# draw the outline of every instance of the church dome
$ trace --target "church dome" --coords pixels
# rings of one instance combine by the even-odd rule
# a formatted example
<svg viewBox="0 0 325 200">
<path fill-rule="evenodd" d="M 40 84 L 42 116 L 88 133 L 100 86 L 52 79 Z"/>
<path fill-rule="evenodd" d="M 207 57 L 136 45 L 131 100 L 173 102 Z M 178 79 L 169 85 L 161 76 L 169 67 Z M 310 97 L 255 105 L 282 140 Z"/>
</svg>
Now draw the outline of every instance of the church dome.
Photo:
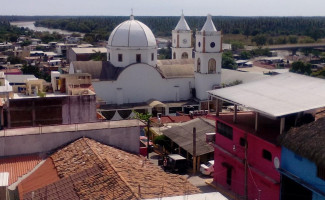
<svg viewBox="0 0 325 200">
<path fill-rule="evenodd" d="M 108 42 L 108 46 L 119 47 L 156 47 L 156 41 L 155 37 L 150 28 L 141 22 L 137 20 L 134 20 L 133 14 L 132 16 L 131 14 L 130 20 L 128 20 L 118 25 L 112 32 L 109 38 Z"/>
</svg>

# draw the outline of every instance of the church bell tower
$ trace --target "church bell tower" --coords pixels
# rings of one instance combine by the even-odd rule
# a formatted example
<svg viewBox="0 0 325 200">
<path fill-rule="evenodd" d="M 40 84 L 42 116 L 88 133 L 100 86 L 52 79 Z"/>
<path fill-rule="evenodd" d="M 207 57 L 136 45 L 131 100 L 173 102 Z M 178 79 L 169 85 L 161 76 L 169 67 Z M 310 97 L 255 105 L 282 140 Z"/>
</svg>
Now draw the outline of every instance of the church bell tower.
<svg viewBox="0 0 325 200">
<path fill-rule="evenodd" d="M 193 52 L 192 43 L 192 32 L 189 27 L 184 17 L 184 14 L 182 13 L 181 17 L 177 25 L 173 31 L 172 29 L 172 59 L 191 59 L 192 57 L 192 50 Z"/>
<path fill-rule="evenodd" d="M 221 31 L 217 31 L 213 22 L 211 15 L 208 15 L 205 23 L 201 31 L 196 31 L 196 40 L 195 63 L 194 69 L 195 73 L 195 79 L 196 97 L 201 100 L 208 100 L 208 95 L 206 91 L 213 89 L 221 84 L 221 73 L 222 51 L 222 36 Z"/>
</svg>

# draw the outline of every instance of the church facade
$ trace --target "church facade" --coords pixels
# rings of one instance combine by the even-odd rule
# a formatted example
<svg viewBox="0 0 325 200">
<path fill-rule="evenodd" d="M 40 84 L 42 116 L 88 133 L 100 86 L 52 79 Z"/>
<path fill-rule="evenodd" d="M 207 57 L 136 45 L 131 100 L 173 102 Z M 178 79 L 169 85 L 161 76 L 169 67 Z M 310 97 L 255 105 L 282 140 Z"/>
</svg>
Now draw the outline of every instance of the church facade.
<svg viewBox="0 0 325 200">
<path fill-rule="evenodd" d="M 72 62 L 70 65 L 69 73 L 90 73 L 93 79 L 92 83 L 98 97 L 113 109 L 115 104 L 119 109 L 125 105 L 138 104 L 155 101 L 160 102 L 166 102 L 195 101 L 200 108 L 200 103 L 209 101 L 206 91 L 219 86 L 221 81 L 221 59 L 222 51 L 221 32 L 216 29 L 209 14 L 202 30 L 196 32 L 195 45 L 195 57 L 192 58 L 193 47 L 192 46 L 192 33 L 182 13 L 181 18 L 172 33 L 172 60 L 157 60 L 157 47 L 155 37 L 149 27 L 137 20 L 131 15 L 130 19 L 117 26 L 112 32 L 109 38 L 107 48 L 107 55 L 108 61 L 88 61 Z M 164 114 L 169 114 L 167 105 L 163 105 L 164 109 Z M 151 112 L 149 105 L 148 111 Z"/>
</svg>

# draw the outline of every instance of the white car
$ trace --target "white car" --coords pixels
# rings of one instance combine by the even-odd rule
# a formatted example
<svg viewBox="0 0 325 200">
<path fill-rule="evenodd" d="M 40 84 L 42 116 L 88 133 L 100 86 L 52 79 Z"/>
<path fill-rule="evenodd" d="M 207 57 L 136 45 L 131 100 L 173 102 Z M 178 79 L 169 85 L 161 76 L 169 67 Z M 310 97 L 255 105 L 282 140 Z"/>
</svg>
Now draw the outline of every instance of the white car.
<svg viewBox="0 0 325 200">
<path fill-rule="evenodd" d="M 207 175 L 211 175 L 212 177 L 214 170 L 214 160 L 211 160 L 209 161 L 205 164 L 201 164 L 200 166 L 200 170 L 202 174 Z"/>
</svg>

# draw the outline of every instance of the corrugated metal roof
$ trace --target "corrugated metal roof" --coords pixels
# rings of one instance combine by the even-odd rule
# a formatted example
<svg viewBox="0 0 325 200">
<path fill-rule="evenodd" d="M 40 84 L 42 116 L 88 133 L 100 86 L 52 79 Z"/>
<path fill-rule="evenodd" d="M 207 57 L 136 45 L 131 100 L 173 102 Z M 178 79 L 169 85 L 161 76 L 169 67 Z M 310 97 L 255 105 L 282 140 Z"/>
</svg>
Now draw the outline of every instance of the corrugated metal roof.
<svg viewBox="0 0 325 200">
<path fill-rule="evenodd" d="M 205 142 L 205 133 L 214 132 L 215 132 L 215 121 L 202 118 L 196 118 L 196 119 L 186 122 L 185 122 L 178 126 L 174 126 L 171 128 L 162 131 L 164 135 L 165 135 L 185 150 L 192 155 L 193 155 L 193 127 L 196 127 L 196 136 L 197 134 L 196 141 L 196 155 L 198 156 L 206 154 L 214 151 L 212 147 Z"/>
<path fill-rule="evenodd" d="M 267 115 L 273 117 L 280 117 L 286 115 L 310 110 L 318 108 L 325 107 L 325 80 L 297 74 L 293 73 L 284 73 L 279 75 L 274 76 L 261 80 L 226 88 L 208 91 L 209 94 L 218 98 L 246 107 L 250 109 Z"/>
<path fill-rule="evenodd" d="M 4 186 L 8 186 L 9 184 L 9 172 L 0 172 L 0 187 Z"/>
</svg>

